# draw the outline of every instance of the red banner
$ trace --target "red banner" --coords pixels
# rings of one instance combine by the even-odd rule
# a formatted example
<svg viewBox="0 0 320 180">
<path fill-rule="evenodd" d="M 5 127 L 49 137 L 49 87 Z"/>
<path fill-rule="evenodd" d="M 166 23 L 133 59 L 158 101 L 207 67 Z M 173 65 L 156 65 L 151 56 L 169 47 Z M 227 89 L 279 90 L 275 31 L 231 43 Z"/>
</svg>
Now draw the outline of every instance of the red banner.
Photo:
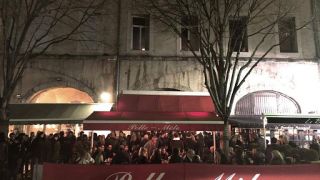
<svg viewBox="0 0 320 180">
<path fill-rule="evenodd" d="M 226 180 L 224 179 L 233 180 L 270 180 L 274 179 L 289 180 L 320 180 L 320 164 L 298 165 L 284 165 L 262 166 L 244 166 L 222 165 L 192 164 L 172 164 L 150 165 L 113 165 L 109 166 L 105 165 L 75 165 L 53 164 L 44 164 L 43 173 L 43 180 L 55 180 L 59 179 L 82 180 L 178 180 L 182 179 L 189 180 Z"/>
</svg>

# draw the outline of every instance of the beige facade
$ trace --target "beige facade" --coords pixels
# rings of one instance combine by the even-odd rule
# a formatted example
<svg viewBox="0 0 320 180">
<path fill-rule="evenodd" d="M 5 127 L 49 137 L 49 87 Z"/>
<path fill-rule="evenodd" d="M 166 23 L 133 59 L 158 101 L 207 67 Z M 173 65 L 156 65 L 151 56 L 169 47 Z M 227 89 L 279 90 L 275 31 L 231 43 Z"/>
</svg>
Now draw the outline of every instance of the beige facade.
<svg viewBox="0 0 320 180">
<path fill-rule="evenodd" d="M 181 51 L 180 38 L 150 18 L 149 50 L 144 51 L 138 50 L 132 50 L 132 16 L 139 14 L 132 6 L 132 1 L 120 0 L 107 5 L 105 9 L 106 15 L 91 22 L 96 28 L 97 33 L 90 34 L 96 42 L 81 43 L 77 42 L 66 42 L 62 45 L 52 47 L 45 55 L 30 63 L 21 81 L 16 88 L 12 102 L 27 102 L 35 93 L 49 88 L 62 87 L 70 87 L 80 90 L 89 94 L 95 102 L 99 102 L 99 95 L 103 92 L 110 92 L 115 98 L 116 90 L 116 61 L 120 60 L 119 90 L 155 90 L 163 88 L 171 88 L 186 91 L 206 91 L 201 67 L 192 57 L 191 52 Z M 260 63 L 237 94 L 237 100 L 249 93 L 261 90 L 272 90 L 281 92 L 295 99 L 301 107 L 302 113 L 316 112 L 320 114 L 320 68 L 316 45 L 319 40 L 315 40 L 317 32 L 313 31 L 315 24 L 310 23 L 304 28 L 297 32 L 298 53 L 281 53 L 278 47 L 271 51 L 266 60 Z M 295 0 L 297 8 L 292 14 L 296 20 L 296 25 L 300 26 L 310 19 L 312 15 L 312 1 Z M 257 41 L 249 38 L 249 53 L 242 53 L 243 58 L 248 56 Z M 267 40 L 276 42 L 277 38 Z M 261 53 L 266 50 L 262 48 Z"/>
</svg>

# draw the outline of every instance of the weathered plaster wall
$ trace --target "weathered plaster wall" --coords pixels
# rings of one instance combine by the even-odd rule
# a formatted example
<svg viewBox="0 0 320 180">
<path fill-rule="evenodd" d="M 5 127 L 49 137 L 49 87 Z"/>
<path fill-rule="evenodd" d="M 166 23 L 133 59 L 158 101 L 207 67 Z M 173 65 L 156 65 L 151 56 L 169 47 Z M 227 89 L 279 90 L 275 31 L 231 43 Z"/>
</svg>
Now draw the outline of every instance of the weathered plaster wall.
<svg viewBox="0 0 320 180">
<path fill-rule="evenodd" d="M 190 60 L 155 60 L 151 58 L 150 59 L 136 60 L 123 60 L 121 66 L 121 73 L 120 88 L 123 90 L 155 90 L 161 88 L 171 88 L 178 89 L 184 91 L 205 91 L 204 81 L 202 72 L 201 67 L 196 61 Z"/>
<path fill-rule="evenodd" d="M 20 94 L 22 99 L 18 99 L 14 96 L 11 102 L 26 102 L 31 96 L 40 91 L 48 88 L 61 87 L 72 87 L 87 93 L 92 97 L 95 102 L 98 102 L 98 97 L 102 91 L 113 93 L 114 75 L 114 61 L 108 60 L 108 57 L 75 57 L 68 59 L 63 58 L 61 59 L 53 58 L 39 59 L 30 63 L 21 81 L 17 86 L 15 94 Z"/>
<path fill-rule="evenodd" d="M 274 90 L 285 94 L 295 99 L 301 107 L 303 113 L 315 112 L 320 110 L 320 90 L 319 69 L 317 61 L 296 61 L 292 62 L 288 61 L 279 61 L 275 59 L 268 59 L 267 61 L 261 62 L 251 74 L 245 83 L 239 91 L 235 100 L 235 104 L 243 95 L 260 90 Z M 197 62 L 191 60 L 181 61 L 183 60 L 170 61 L 166 61 L 147 59 L 142 60 L 128 60 L 122 61 L 121 72 L 121 81 L 120 88 L 123 90 L 155 90 L 161 88 L 172 88 L 187 91 L 206 91 L 201 67 Z"/>
<path fill-rule="evenodd" d="M 272 90 L 280 92 L 285 94 L 295 99 L 299 104 L 303 113 L 316 112 L 320 113 L 320 89 L 319 68 L 317 62 L 304 61 L 288 62 L 273 60 L 269 60 L 264 62 L 263 62 L 254 70 L 245 83 L 239 91 L 235 100 L 235 102 L 245 95 L 249 93 L 254 92 L 260 90 Z"/>
</svg>

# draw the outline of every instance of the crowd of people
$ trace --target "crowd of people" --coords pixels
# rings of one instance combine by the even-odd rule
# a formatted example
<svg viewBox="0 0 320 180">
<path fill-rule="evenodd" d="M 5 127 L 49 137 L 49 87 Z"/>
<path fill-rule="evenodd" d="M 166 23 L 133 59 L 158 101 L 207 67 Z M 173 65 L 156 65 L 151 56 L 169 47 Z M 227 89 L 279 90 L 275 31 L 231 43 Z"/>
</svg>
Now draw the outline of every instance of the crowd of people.
<svg viewBox="0 0 320 180">
<path fill-rule="evenodd" d="M 232 136 L 229 142 L 229 153 L 227 156 L 222 149 L 222 135 L 217 133 L 215 139 L 217 143 L 213 146 L 214 142 L 213 135 L 209 132 L 180 132 L 148 131 L 144 132 L 138 131 L 134 131 L 127 135 L 123 132 L 112 132 L 106 136 L 93 134 L 93 139 L 81 131 L 77 137 L 72 131 L 62 132 L 54 134 L 46 135 L 42 132 L 27 134 L 15 132 L 9 134 L 8 139 L 4 133 L 0 133 L 0 177 L 8 177 L 12 179 L 25 176 L 25 178 L 32 173 L 32 168 L 34 164 L 42 164 L 43 162 L 60 163 L 87 164 L 151 164 L 174 163 L 199 163 L 222 164 L 285 164 L 300 163 L 307 159 L 303 155 L 307 150 L 299 148 L 286 140 L 285 136 L 280 136 L 279 139 L 273 138 L 265 144 L 265 139 L 260 136 L 258 132 L 244 132 Z M 310 146 L 309 154 L 314 154 L 313 160 L 319 159 L 319 139 L 315 138 L 313 142 Z"/>
</svg>

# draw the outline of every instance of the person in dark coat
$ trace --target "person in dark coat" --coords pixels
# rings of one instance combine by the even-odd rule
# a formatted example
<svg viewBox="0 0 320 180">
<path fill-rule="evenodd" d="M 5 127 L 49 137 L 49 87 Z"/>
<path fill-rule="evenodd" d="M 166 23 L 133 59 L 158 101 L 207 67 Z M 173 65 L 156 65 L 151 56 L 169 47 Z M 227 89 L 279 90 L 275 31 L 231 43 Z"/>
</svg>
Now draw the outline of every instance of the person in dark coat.
<svg viewBox="0 0 320 180">
<path fill-rule="evenodd" d="M 45 134 L 42 132 L 38 132 L 35 139 L 32 141 L 31 148 L 31 155 L 34 162 L 35 163 L 37 163 L 42 164 L 45 158 Z"/>
<path fill-rule="evenodd" d="M 190 149 L 187 151 L 187 153 L 185 159 L 184 158 L 183 162 L 188 163 L 200 163 L 202 162 L 200 156 L 195 154 L 194 150 Z"/>
<path fill-rule="evenodd" d="M 184 149 L 184 145 L 182 140 L 180 138 L 178 133 L 174 133 L 174 137 L 173 138 L 170 142 L 171 153 L 172 151 L 173 153 L 173 149 L 176 148 L 180 150 Z"/>
<path fill-rule="evenodd" d="M 18 160 L 20 156 L 20 141 L 19 143 L 18 138 L 15 137 L 13 133 L 12 133 L 8 136 L 10 136 L 8 148 L 8 162 L 9 178 L 12 179 L 10 178 L 16 179 L 18 172 L 19 168 L 17 167 L 21 165 L 18 162 Z"/>
<path fill-rule="evenodd" d="M 174 148 L 172 152 L 172 154 L 173 155 L 169 156 L 168 160 L 169 158 L 169 163 L 182 163 L 183 161 L 179 154 L 179 149 L 178 148 Z"/>
<path fill-rule="evenodd" d="M 8 155 L 8 146 L 5 134 L 1 132 L 0 135 L 0 177 L 4 178 L 5 179 L 9 178 L 7 176 L 7 171 Z"/>
<path fill-rule="evenodd" d="M 138 164 L 145 164 L 149 163 L 148 159 L 147 156 L 148 158 L 147 149 L 142 147 L 139 149 L 139 154 L 137 158 L 135 163 Z"/>
<path fill-rule="evenodd" d="M 150 157 L 150 163 L 155 164 L 161 164 L 162 162 L 160 151 L 159 149 L 154 149 Z"/>
<path fill-rule="evenodd" d="M 120 145 L 119 148 L 118 152 L 115 155 L 112 159 L 111 165 L 112 164 L 129 164 L 130 161 L 129 154 L 125 152 L 125 150 L 124 145 Z"/>
<path fill-rule="evenodd" d="M 52 144 L 52 153 L 51 162 L 56 163 L 58 163 L 60 159 L 60 153 L 61 147 L 59 139 L 59 134 L 54 134 Z"/>
</svg>

